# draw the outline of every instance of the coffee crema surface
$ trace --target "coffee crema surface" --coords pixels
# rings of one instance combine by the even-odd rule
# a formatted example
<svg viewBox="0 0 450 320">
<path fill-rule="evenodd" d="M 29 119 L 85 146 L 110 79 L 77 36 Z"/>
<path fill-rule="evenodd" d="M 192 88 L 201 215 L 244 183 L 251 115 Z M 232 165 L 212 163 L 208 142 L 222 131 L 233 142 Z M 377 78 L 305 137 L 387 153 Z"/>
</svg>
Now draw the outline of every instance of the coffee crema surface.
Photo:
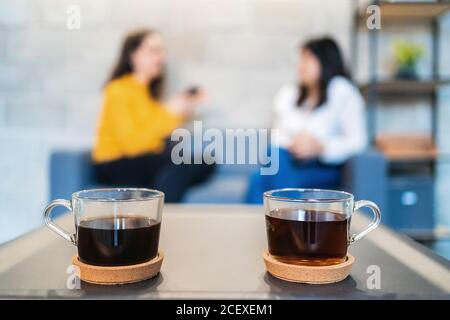
<svg viewBox="0 0 450 320">
<path fill-rule="evenodd" d="M 289 208 L 271 210 L 269 215 L 266 214 L 266 225 L 269 250 L 270 254 L 280 261 L 285 263 L 318 266 L 338 264 L 344 262 L 347 255 L 348 239 L 350 220 L 344 214 L 327 211 L 311 210 L 305 210 Z"/>
</svg>

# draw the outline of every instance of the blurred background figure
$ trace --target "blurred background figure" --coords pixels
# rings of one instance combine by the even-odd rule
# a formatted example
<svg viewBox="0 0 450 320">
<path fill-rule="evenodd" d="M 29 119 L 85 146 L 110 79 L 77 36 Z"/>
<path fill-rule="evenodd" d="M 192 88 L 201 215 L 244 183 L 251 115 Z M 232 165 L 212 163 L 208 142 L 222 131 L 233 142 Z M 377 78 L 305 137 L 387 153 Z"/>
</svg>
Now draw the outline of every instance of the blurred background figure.
<svg viewBox="0 0 450 320">
<path fill-rule="evenodd" d="M 278 174 L 261 176 L 258 171 L 251 176 L 246 202 L 251 203 L 262 203 L 262 193 L 267 190 L 290 187 L 319 188 L 335 188 L 339 186 L 340 180 L 340 165 L 352 156 L 365 149 L 367 141 L 364 108 L 364 101 L 358 90 L 351 81 L 346 71 L 340 50 L 334 40 L 330 38 L 322 38 L 308 41 L 301 47 L 299 60 L 298 75 L 300 84 L 294 85 L 286 85 L 280 89 L 274 100 L 274 128 L 279 130 L 280 135 L 279 148 L 280 160 Z"/>
<path fill-rule="evenodd" d="M 115 186 L 148 187 L 164 191 L 166 202 L 179 202 L 188 188 L 205 180 L 212 171 L 213 165 L 174 165 L 171 159 L 171 145 L 168 139 L 173 131 L 189 118 L 193 108 L 201 101 L 202 94 L 196 89 L 180 93 L 164 104 L 161 100 L 163 96 L 165 59 L 164 47 L 161 35 L 155 31 L 145 29 L 128 34 L 123 44 L 118 61 L 104 90 L 104 98 L 96 140 L 92 155 L 97 183 L 101 185 Z"/>
</svg>

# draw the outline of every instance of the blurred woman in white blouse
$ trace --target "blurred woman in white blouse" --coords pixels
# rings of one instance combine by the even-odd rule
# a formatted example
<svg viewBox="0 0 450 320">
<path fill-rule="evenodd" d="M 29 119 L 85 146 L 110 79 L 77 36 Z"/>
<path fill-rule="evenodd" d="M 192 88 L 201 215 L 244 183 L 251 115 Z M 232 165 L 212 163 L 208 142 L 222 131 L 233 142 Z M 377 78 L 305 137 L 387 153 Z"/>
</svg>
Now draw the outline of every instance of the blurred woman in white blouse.
<svg viewBox="0 0 450 320">
<path fill-rule="evenodd" d="M 273 147 L 279 147 L 279 172 L 274 175 L 260 175 L 258 170 L 251 177 L 246 199 L 247 203 L 262 203 L 262 192 L 272 189 L 291 187 L 310 188 L 337 188 L 340 183 L 340 167 L 349 158 L 365 149 L 367 144 L 364 103 L 359 91 L 350 80 L 345 69 L 341 53 L 335 41 L 329 38 L 323 38 L 307 41 L 300 50 L 299 75 L 299 84 L 290 84 L 281 88 L 274 99 L 274 128 L 279 130 L 279 145 Z"/>
</svg>

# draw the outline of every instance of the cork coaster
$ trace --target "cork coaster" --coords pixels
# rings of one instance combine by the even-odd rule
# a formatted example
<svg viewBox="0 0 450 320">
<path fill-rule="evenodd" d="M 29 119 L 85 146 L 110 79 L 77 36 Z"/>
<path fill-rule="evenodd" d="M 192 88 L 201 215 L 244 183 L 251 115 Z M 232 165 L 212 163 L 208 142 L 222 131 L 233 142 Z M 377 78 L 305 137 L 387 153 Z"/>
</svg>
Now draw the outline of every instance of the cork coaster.
<svg viewBox="0 0 450 320">
<path fill-rule="evenodd" d="M 74 255 L 72 258 L 72 264 L 80 268 L 80 279 L 86 282 L 104 285 L 112 285 L 125 284 L 137 282 L 152 278 L 158 274 L 161 268 L 164 256 L 163 251 L 159 251 L 157 256 L 150 261 L 139 264 L 123 266 L 115 266 L 109 267 L 90 265 L 79 261 L 78 256 Z"/>
<path fill-rule="evenodd" d="M 336 265 L 324 266 L 308 266 L 288 264 L 279 261 L 274 258 L 266 251 L 262 254 L 266 267 L 267 271 L 275 277 L 286 281 L 311 284 L 325 284 L 338 282 L 344 280 L 349 274 L 355 260 L 352 255 L 348 254 L 345 262 Z"/>
</svg>

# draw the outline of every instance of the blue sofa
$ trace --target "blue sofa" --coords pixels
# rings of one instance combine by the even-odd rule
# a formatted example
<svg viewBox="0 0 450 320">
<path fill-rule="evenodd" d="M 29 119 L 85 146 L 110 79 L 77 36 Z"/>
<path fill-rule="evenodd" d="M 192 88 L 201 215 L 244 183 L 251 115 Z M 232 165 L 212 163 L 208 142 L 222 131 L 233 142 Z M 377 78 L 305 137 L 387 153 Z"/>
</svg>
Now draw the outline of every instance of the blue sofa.
<svg viewBox="0 0 450 320">
<path fill-rule="evenodd" d="M 341 189 L 354 193 L 357 199 L 365 199 L 375 201 L 383 210 L 385 206 L 386 174 L 386 161 L 380 153 L 374 150 L 369 150 L 350 159 L 343 167 L 343 176 Z M 50 199 L 62 198 L 69 199 L 72 193 L 77 190 L 98 187 L 95 182 L 92 167 L 90 163 L 90 151 L 54 151 L 50 157 Z M 219 165 L 210 180 L 203 184 L 193 188 L 184 196 L 183 203 L 224 203 L 229 204 L 242 202 L 250 172 L 255 169 L 255 166 L 247 165 Z"/>
</svg>

